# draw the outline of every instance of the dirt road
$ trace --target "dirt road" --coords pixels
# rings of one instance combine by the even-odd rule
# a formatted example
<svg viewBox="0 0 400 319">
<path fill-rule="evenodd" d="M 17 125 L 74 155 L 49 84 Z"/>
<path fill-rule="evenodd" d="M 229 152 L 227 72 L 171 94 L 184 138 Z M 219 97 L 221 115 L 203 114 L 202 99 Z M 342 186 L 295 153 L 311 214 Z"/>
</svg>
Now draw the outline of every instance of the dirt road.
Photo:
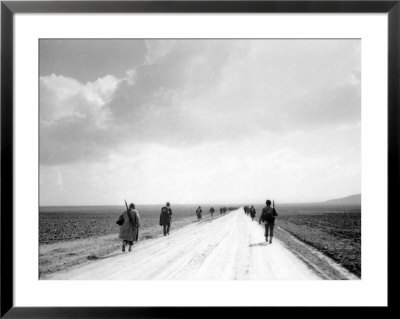
<svg viewBox="0 0 400 319">
<path fill-rule="evenodd" d="M 144 280 L 148 279 L 163 280 L 169 280 L 173 279 L 184 280 L 307 280 L 321 279 L 318 275 L 275 238 L 273 244 L 266 244 L 262 227 L 245 215 L 241 208 L 226 215 L 212 220 L 208 219 L 175 231 L 172 230 L 170 236 L 143 241 L 134 246 L 132 252 L 126 253 L 119 252 L 101 258 L 83 266 L 79 266 L 49 275 L 44 279 L 73 279 L 96 280 L 128 280 L 133 279 Z"/>
</svg>

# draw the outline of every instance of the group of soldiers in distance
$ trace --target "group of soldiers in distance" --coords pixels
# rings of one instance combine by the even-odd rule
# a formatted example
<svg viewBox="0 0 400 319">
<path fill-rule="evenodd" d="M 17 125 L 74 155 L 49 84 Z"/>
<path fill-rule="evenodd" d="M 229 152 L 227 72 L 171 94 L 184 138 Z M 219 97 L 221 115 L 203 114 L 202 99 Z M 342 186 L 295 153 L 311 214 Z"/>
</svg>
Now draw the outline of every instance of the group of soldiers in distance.
<svg viewBox="0 0 400 319">
<path fill-rule="evenodd" d="M 246 206 L 244 207 L 244 211 L 246 215 L 250 215 L 250 216 L 253 221 L 256 215 L 256 211 L 253 205 L 250 207 Z"/>
<path fill-rule="evenodd" d="M 263 223 L 265 226 L 265 235 L 266 241 L 272 244 L 273 232 L 275 224 L 275 219 L 278 215 L 274 204 L 271 208 L 271 202 L 270 200 L 266 200 L 266 205 L 262 210 L 259 221 L 259 224 Z M 244 210 L 245 214 L 250 216 L 252 220 L 253 221 L 256 215 L 256 211 L 253 205 L 251 207 L 247 206 L 244 207 Z"/>
<path fill-rule="evenodd" d="M 128 208 L 126 201 L 126 211 L 121 215 L 116 223 L 121 226 L 120 231 L 119 238 L 123 240 L 122 247 L 122 251 L 125 252 L 126 245 L 129 245 L 129 253 L 132 249 L 133 242 L 138 240 L 138 234 L 140 226 L 140 217 L 138 212 L 136 209 L 135 204 L 131 203 Z M 260 224 L 265 223 L 265 235 L 267 243 L 269 238 L 269 243 L 272 243 L 273 232 L 275 220 L 275 217 L 278 216 L 275 207 L 271 207 L 271 201 L 267 199 L 266 205 L 263 209 L 259 221 Z M 163 232 L 164 236 L 168 236 L 170 232 L 170 228 L 172 219 L 172 210 L 168 201 L 165 206 L 162 207 L 160 216 L 159 225 L 163 227 Z M 245 205 L 244 210 L 246 215 L 250 215 L 251 219 L 254 220 L 256 213 L 254 206 L 249 207 Z M 196 210 L 196 215 L 199 222 L 202 218 L 202 209 L 200 205 Z M 221 216 L 229 210 L 225 207 L 221 207 L 219 210 Z M 209 211 L 212 219 L 215 211 L 215 210 L 212 206 Z"/>
<path fill-rule="evenodd" d="M 196 215 L 199 222 L 202 218 L 202 211 L 203 213 L 201 206 L 199 206 L 196 210 Z M 225 214 L 228 210 L 228 208 L 224 207 L 222 207 L 219 209 L 220 215 Z M 215 210 L 212 206 L 209 211 L 211 217 L 212 219 L 215 211 Z"/>
</svg>

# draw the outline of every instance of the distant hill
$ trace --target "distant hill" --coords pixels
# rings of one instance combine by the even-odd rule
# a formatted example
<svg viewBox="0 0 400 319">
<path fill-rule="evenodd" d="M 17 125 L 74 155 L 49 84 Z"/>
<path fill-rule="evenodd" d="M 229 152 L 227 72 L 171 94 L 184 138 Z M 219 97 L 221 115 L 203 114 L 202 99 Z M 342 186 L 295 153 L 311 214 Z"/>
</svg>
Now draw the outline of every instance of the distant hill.
<svg viewBox="0 0 400 319">
<path fill-rule="evenodd" d="M 323 203 L 327 204 L 348 204 L 361 205 L 361 194 L 356 194 L 354 195 L 353 195 L 342 198 L 328 200 Z"/>
</svg>

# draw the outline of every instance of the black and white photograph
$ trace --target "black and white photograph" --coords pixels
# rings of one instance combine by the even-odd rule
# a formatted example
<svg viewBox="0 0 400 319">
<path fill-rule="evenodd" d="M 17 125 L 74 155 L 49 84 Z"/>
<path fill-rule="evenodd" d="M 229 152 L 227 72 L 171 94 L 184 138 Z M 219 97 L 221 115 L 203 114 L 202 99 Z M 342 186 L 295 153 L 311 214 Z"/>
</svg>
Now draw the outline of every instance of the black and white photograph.
<svg viewBox="0 0 400 319">
<path fill-rule="evenodd" d="M 38 280 L 51 280 L 358 280 L 362 279 L 361 217 L 361 40 L 357 38 L 192 38 L 73 39 L 43 38 L 39 40 L 39 197 Z"/>
</svg>

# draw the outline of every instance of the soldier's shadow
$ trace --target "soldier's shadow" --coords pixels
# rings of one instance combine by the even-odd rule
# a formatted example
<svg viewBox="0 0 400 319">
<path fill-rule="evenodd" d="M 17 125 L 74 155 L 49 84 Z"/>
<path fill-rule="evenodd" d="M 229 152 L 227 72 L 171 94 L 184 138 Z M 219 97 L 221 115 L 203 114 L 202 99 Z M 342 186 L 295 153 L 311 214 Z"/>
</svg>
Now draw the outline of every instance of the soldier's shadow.
<svg viewBox="0 0 400 319">
<path fill-rule="evenodd" d="M 249 244 L 249 247 L 264 246 L 270 245 L 266 242 L 261 242 L 259 243 Z"/>
<path fill-rule="evenodd" d="M 86 259 L 91 260 L 98 260 L 111 258 L 121 255 L 129 253 L 127 252 L 119 252 L 117 253 L 112 254 L 103 256 L 90 255 L 86 257 L 88 258 Z"/>
</svg>

